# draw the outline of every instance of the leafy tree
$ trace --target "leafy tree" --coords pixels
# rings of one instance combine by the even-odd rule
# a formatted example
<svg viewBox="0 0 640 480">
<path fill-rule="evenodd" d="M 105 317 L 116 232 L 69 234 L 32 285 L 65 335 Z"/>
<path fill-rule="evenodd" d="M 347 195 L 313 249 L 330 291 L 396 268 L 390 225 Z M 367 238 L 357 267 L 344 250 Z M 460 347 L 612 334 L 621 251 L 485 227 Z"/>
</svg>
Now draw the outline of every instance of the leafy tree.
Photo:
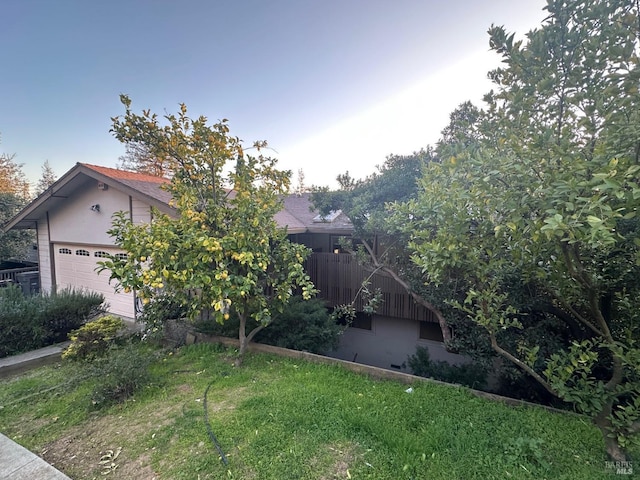
<svg viewBox="0 0 640 480">
<path fill-rule="evenodd" d="M 29 199 L 29 184 L 23 171 L 22 166 L 14 161 L 15 155 L 0 153 L 0 226 L 7 222 L 25 206 Z M 0 230 L 0 260 L 5 260 L 10 258 L 21 259 L 25 257 L 28 249 L 34 240 L 33 232 L 26 230 L 13 230 L 8 232 Z"/>
<path fill-rule="evenodd" d="M 38 181 L 36 189 L 36 195 L 40 195 L 42 193 L 53 184 L 57 180 L 57 176 L 51 167 L 47 159 L 42 166 L 41 176 Z"/>
<path fill-rule="evenodd" d="M 406 248 L 409 238 L 404 229 L 404 222 L 397 224 L 389 220 L 389 203 L 407 201 L 417 194 L 422 169 L 426 164 L 437 161 L 434 150 L 428 149 L 409 155 L 390 155 L 383 164 L 377 167 L 377 172 L 361 180 L 357 180 L 350 176 L 349 172 L 339 175 L 337 179 L 341 187 L 339 191 L 331 191 L 325 187 L 315 189 L 312 195 L 312 201 L 315 207 L 325 214 L 332 210 L 342 209 L 354 224 L 353 242 L 343 242 L 343 247 L 355 254 L 360 262 L 372 272 L 383 272 L 393 277 L 417 303 L 434 312 L 439 321 L 445 342 L 449 344 L 451 340 L 450 329 L 441 307 L 449 308 L 435 297 L 436 291 L 425 287 L 420 271 L 412 262 Z M 355 314 L 351 305 L 345 305 L 338 309 L 339 313 L 348 316 Z M 375 292 L 370 292 L 366 284 L 361 291 L 370 293 L 366 301 L 377 302 Z"/>
<path fill-rule="evenodd" d="M 309 252 L 305 246 L 288 241 L 285 230 L 278 227 L 273 217 L 281 208 L 280 196 L 288 190 L 290 173 L 276 169 L 276 160 L 260 155 L 264 142 L 256 145 L 258 157 L 246 155 L 238 138 L 230 136 L 226 120 L 208 126 L 206 117 L 188 118 L 186 106 L 182 105 L 178 115 L 165 115 L 166 125 L 161 125 L 158 116 L 147 110 L 140 115 L 131 112 L 129 97 L 121 96 L 127 114 L 113 119 L 112 131 L 120 141 L 141 143 L 156 158 L 171 158 L 171 168 L 175 173 L 167 188 L 171 193 L 177 213 L 175 219 L 155 211 L 151 224 L 134 224 L 123 211 L 115 215 L 111 234 L 119 246 L 129 253 L 127 260 L 112 258 L 102 264 L 125 290 L 135 289 L 144 302 L 163 292 L 172 296 L 186 307 L 189 316 L 194 318 L 209 310 L 216 321 L 224 322 L 234 315 L 239 319 L 240 360 L 253 336 L 272 321 L 273 314 L 282 310 L 297 289 L 306 301 L 316 292 L 303 267 L 303 262 Z M 246 327 L 248 319 L 254 319 L 259 325 L 247 334 Z"/>
<path fill-rule="evenodd" d="M 172 177 L 174 162 L 168 157 L 160 157 L 151 153 L 149 146 L 143 143 L 137 142 L 127 142 L 125 145 L 125 154 L 119 157 L 118 168 L 125 170 L 138 172 L 161 177 Z"/>
<path fill-rule="evenodd" d="M 607 452 L 614 460 L 626 460 L 626 449 L 637 440 L 640 427 L 640 315 L 637 300 L 640 295 L 640 227 L 637 216 L 640 200 L 639 174 L 640 130 L 638 3 L 622 0 L 599 2 L 578 0 L 548 2 L 549 15 L 542 27 L 529 33 L 526 41 L 517 41 L 501 27 L 490 28 L 490 47 L 502 56 L 504 66 L 489 74 L 497 88 L 486 96 L 487 110 L 461 119 L 462 128 L 453 129 L 438 148 L 442 162 L 426 165 L 418 197 L 396 208 L 396 222 L 406 221 L 414 261 L 430 284 L 447 284 L 454 280 L 466 291 L 464 301 L 454 297 L 449 301 L 483 329 L 494 351 L 523 370 L 549 392 L 591 416 L 603 434 Z M 524 334 L 525 329 L 545 323 L 562 329 L 565 341 L 546 343 L 542 337 L 547 328 L 538 328 L 538 337 Z M 466 135 L 465 121 L 474 127 L 471 135 Z M 506 331 L 515 342 L 505 345 Z"/>
<path fill-rule="evenodd" d="M 18 198 L 27 201 L 30 196 L 29 189 L 30 191 L 29 183 L 22 169 L 22 165 L 18 164 L 14 161 L 15 155 L 10 155 L 2 153 L 0 155 L 0 193 L 9 193 L 14 195 Z"/>
</svg>

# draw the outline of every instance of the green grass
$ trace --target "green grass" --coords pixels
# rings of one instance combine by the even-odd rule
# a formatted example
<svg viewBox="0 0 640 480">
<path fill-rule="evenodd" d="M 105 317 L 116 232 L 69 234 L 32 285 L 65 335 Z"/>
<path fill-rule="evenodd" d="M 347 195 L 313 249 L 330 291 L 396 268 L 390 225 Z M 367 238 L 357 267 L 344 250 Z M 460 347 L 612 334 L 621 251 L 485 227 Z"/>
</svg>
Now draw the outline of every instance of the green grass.
<svg viewBox="0 0 640 480">
<path fill-rule="evenodd" d="M 411 393 L 404 392 L 409 386 L 389 381 L 376 381 L 337 367 L 250 353 L 241 368 L 232 367 L 232 353 L 213 345 L 200 344 L 184 348 L 157 361 L 152 368 L 156 382 L 125 403 L 96 412 L 89 401 L 95 379 L 72 380 L 82 374 L 76 365 L 65 364 L 39 369 L 3 384 L 0 394 L 0 431 L 36 452 L 79 452 L 73 460 L 60 459 L 55 464 L 74 479 L 93 478 L 105 467 L 99 464 L 100 455 L 109 449 L 122 451 L 114 462 L 124 478 L 133 478 L 144 468 L 163 479 L 413 479 L 586 479 L 613 478 L 605 470 L 604 450 L 599 432 L 584 418 L 528 407 L 510 407 L 475 397 L 463 389 L 416 382 Z M 210 424 L 230 463 L 224 466 L 208 435 L 204 419 L 204 391 L 212 381 L 207 397 Z"/>
</svg>

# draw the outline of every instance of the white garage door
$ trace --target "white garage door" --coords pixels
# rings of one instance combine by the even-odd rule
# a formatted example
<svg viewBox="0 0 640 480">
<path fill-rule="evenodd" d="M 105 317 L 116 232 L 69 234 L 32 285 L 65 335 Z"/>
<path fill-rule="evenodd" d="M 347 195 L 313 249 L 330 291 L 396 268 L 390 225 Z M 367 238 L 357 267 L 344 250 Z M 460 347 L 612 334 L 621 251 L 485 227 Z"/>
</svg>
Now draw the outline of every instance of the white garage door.
<svg viewBox="0 0 640 480">
<path fill-rule="evenodd" d="M 54 249 L 56 283 L 59 288 L 72 287 L 77 289 L 81 288 L 90 290 L 102 294 L 109 305 L 109 312 L 124 317 L 134 318 L 134 298 L 132 293 L 115 292 L 115 281 L 109 282 L 110 273 L 106 270 L 99 274 L 96 272 L 97 262 L 102 260 L 108 254 L 115 254 L 120 253 L 118 249 L 102 247 L 92 247 L 62 244 L 55 244 Z"/>
</svg>

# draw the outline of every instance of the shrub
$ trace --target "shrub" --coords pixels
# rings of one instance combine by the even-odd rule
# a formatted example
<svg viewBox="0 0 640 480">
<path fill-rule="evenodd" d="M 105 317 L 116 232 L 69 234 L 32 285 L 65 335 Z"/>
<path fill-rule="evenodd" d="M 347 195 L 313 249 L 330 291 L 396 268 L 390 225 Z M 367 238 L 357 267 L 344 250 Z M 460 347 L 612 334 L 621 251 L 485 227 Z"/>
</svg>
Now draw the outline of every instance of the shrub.
<svg viewBox="0 0 640 480">
<path fill-rule="evenodd" d="M 152 353 L 139 344 L 128 342 L 122 346 L 112 346 L 103 357 L 97 359 L 89 365 L 90 371 L 98 382 L 92 393 L 92 404 L 97 407 L 106 406 L 115 403 L 123 402 L 137 391 L 151 382 L 150 365 L 153 359 Z"/>
<path fill-rule="evenodd" d="M 41 321 L 41 313 L 43 309 L 42 300 L 39 296 L 25 297 L 20 287 L 13 285 L 5 288 L 0 288 L 0 357 L 4 357 L 33 349 L 41 346 L 46 335 L 46 331 Z"/>
<path fill-rule="evenodd" d="M 111 315 L 107 315 L 88 323 L 73 331 L 69 335 L 69 339 L 73 342 L 63 353 L 61 358 L 73 360 L 90 360 L 103 355 L 113 343 L 117 335 L 125 326 L 123 320 L 118 317 Z"/>
<path fill-rule="evenodd" d="M 144 323 L 145 329 L 145 335 L 148 337 L 162 337 L 166 320 L 183 319 L 186 315 L 186 308 L 176 301 L 173 296 L 167 294 L 163 294 L 156 297 L 149 303 L 145 306 L 139 320 Z"/>
<path fill-rule="evenodd" d="M 104 300 L 102 296 L 94 293 L 70 290 L 64 290 L 58 293 L 48 294 L 43 293 L 31 296 L 24 296 L 19 287 L 15 286 L 0 289 L 0 357 L 16 354 L 35 349 L 61 341 L 66 340 L 69 332 L 79 327 L 91 317 L 100 311 Z"/>
<path fill-rule="evenodd" d="M 298 296 L 294 296 L 284 312 L 274 315 L 272 322 L 253 338 L 257 342 L 287 348 L 321 354 L 336 349 L 338 345 L 340 336 L 345 328 L 334 321 L 327 310 L 323 301 L 319 299 L 304 300 Z M 238 337 L 239 321 L 233 317 L 222 325 L 211 320 L 196 322 L 196 328 L 199 332 L 230 337 Z M 247 330 L 251 329 L 258 324 L 254 321 L 248 321 Z"/>
<path fill-rule="evenodd" d="M 417 347 L 416 353 L 408 358 L 408 363 L 414 374 L 420 376 L 427 377 L 450 383 L 454 383 L 467 386 L 471 388 L 480 389 L 486 388 L 487 378 L 487 370 L 480 365 L 474 364 L 453 365 L 443 361 L 431 361 L 428 349 L 423 347 Z"/>
<path fill-rule="evenodd" d="M 319 299 L 314 299 L 306 301 L 297 296 L 292 298 L 285 311 L 274 316 L 272 323 L 256 335 L 255 340 L 261 343 L 302 351 L 321 354 L 334 350 L 338 347 L 340 336 L 343 332 L 345 327 L 337 324 L 326 309 L 325 302 Z"/>
<path fill-rule="evenodd" d="M 49 343 L 54 343 L 66 340 L 71 331 L 77 329 L 89 319 L 103 311 L 104 297 L 100 294 L 93 292 L 70 289 L 65 289 L 49 295 L 43 294 L 42 297 L 46 300 L 46 306 L 43 315 L 44 326 L 47 331 Z"/>
</svg>

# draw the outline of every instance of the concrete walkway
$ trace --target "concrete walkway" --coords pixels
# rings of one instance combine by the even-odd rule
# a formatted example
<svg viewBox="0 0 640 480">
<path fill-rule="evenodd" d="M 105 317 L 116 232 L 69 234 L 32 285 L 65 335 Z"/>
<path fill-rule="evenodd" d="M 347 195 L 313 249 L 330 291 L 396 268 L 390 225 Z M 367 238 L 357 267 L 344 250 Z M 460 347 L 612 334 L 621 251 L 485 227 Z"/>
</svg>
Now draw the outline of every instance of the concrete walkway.
<svg viewBox="0 0 640 480">
<path fill-rule="evenodd" d="M 36 455 L 0 433 L 0 480 L 70 480 L 68 477 Z M 38 366 L 53 362 L 60 358 L 61 352 L 69 343 L 56 345 L 19 355 L 0 359 L 0 378 L 19 373 Z"/>
<path fill-rule="evenodd" d="M 0 433 L 0 480 L 70 480 L 68 477 L 47 463 L 42 459 L 28 450 L 14 442 Z"/>
</svg>

